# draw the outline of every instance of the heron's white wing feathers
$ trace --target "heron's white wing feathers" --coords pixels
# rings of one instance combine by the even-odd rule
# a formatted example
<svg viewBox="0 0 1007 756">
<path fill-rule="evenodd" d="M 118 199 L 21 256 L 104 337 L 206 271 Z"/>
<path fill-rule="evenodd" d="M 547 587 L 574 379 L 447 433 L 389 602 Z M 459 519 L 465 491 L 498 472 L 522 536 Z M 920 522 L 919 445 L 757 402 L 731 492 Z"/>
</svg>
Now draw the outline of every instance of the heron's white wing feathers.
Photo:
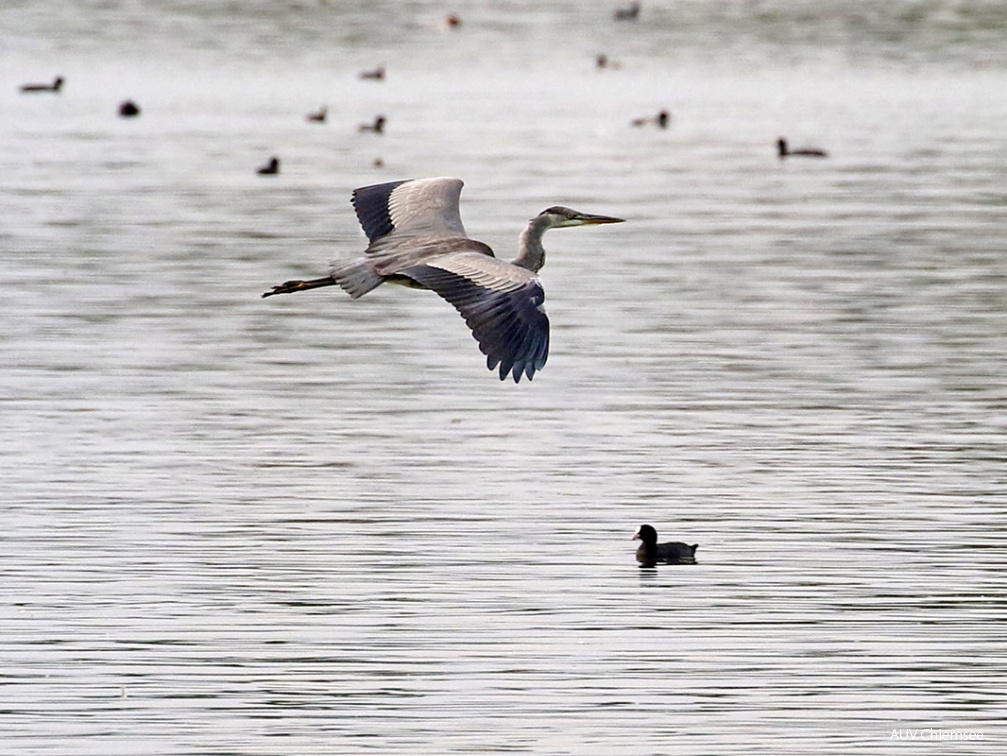
<svg viewBox="0 0 1007 756">
<path fill-rule="evenodd" d="M 459 211 L 459 201 L 463 183 L 460 179 L 444 177 L 393 182 L 358 188 L 353 192 L 352 202 L 359 221 L 373 247 L 386 247 L 393 242 L 388 237 L 404 242 L 411 237 L 466 237 Z"/>
<path fill-rule="evenodd" d="M 537 276 L 529 270 L 478 252 L 461 252 L 454 254 L 444 255 L 427 261 L 427 265 L 457 274 L 484 288 L 504 292 L 515 291 L 536 280 Z"/>
<path fill-rule="evenodd" d="M 487 358 L 488 367 L 492 370 L 499 366 L 500 375 L 503 379 L 510 373 L 517 382 L 523 375 L 530 378 L 547 363 L 549 342 L 549 321 L 544 308 L 544 291 L 537 276 L 530 271 L 478 252 L 459 252 L 437 257 L 403 269 L 402 274 L 433 290 L 453 305 L 464 318 Z"/>
</svg>

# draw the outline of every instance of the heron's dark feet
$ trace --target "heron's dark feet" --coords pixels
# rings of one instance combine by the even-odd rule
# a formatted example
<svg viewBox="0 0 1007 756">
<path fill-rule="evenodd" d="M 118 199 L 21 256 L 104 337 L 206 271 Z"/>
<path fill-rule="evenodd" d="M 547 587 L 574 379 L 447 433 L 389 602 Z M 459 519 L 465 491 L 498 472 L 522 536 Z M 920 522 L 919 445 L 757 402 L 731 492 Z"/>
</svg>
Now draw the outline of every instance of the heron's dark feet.
<svg viewBox="0 0 1007 756">
<path fill-rule="evenodd" d="M 262 298 L 264 298 L 278 294 L 290 293 L 308 288 L 306 287 L 307 282 L 302 280 L 291 280 L 279 285 L 274 286 L 271 290 L 262 294 Z"/>
<path fill-rule="evenodd" d="M 273 287 L 271 291 L 266 292 L 262 294 L 263 298 L 278 294 L 290 293 L 310 289 L 334 285 L 338 282 L 330 276 L 326 276 L 320 278 L 308 280 L 292 280 Z"/>
</svg>

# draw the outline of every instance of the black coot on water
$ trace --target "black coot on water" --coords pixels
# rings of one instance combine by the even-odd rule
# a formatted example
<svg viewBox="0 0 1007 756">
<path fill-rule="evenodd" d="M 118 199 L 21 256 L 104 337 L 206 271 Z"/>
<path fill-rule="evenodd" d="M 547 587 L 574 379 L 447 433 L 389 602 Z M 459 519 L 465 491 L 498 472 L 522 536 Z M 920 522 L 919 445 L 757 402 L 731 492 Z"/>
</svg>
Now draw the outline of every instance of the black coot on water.
<svg viewBox="0 0 1007 756">
<path fill-rule="evenodd" d="M 643 524 L 633 536 L 633 540 L 640 540 L 641 544 L 636 551 L 636 560 L 644 567 L 654 567 L 657 563 L 678 564 L 696 564 L 695 555 L 698 544 L 690 545 L 680 542 L 657 543 L 658 536 L 656 531 L 651 525 Z"/>
</svg>

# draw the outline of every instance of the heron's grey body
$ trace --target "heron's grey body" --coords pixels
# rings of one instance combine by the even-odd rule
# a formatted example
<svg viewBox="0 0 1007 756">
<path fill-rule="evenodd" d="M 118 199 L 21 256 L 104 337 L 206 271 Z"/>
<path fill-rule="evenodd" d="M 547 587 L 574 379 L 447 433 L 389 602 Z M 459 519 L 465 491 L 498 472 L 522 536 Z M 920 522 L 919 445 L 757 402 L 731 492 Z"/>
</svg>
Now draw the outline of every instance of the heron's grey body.
<svg viewBox="0 0 1007 756">
<path fill-rule="evenodd" d="M 498 368 L 502 380 L 511 375 L 517 383 L 523 375 L 530 379 L 546 364 L 549 344 L 549 321 L 544 309 L 544 291 L 536 274 L 546 260 L 541 238 L 546 230 L 557 227 L 622 222 L 614 217 L 582 214 L 564 207 L 552 207 L 532 219 L 521 236 L 520 255 L 509 263 L 496 258 L 489 246 L 467 236 L 459 214 L 459 200 L 463 182 L 455 178 L 431 178 L 387 183 L 359 188 L 353 192 L 352 201 L 359 221 L 370 242 L 363 257 L 332 261 L 329 277 L 303 281 L 288 281 L 265 293 L 263 297 L 337 284 L 355 299 L 386 282 L 433 290 L 453 305 L 463 317 L 479 343 L 491 370 Z"/>
</svg>

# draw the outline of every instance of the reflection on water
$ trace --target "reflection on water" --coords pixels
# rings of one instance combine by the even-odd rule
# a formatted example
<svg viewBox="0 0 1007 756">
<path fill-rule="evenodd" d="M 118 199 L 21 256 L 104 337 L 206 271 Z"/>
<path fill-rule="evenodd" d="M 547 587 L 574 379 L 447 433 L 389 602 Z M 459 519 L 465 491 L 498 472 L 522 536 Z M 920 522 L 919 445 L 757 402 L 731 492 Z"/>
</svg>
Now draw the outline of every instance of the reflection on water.
<svg viewBox="0 0 1007 756">
<path fill-rule="evenodd" d="M 1007 321 L 1002 46 L 988 44 L 987 7 L 839 4 L 821 20 L 790 4 L 644 6 L 640 22 L 611 24 L 611 7 L 579 12 L 560 2 L 464 9 L 459 29 L 444 31 L 441 6 L 310 3 L 150 11 L 115 5 L 12 13 L 3 129 L 0 248 L 4 249 L 2 457 L 5 733 L 18 753 L 620 752 L 827 753 L 888 749 L 896 727 L 983 732 L 977 754 L 1002 735 L 1005 601 L 1001 575 Z M 354 186 L 426 174 L 464 177 L 462 212 L 468 231 L 509 258 L 526 219 L 553 203 L 628 218 L 620 227 L 549 234 L 543 277 L 553 329 L 550 362 L 532 383 L 502 384 L 488 371 L 458 314 L 431 293 L 382 288 L 358 302 L 327 291 L 261 301 L 269 284 L 322 271 L 327 259 L 363 249 L 348 199 Z M 699 565 L 638 570 L 631 534 L 649 521 L 668 539 L 700 544 Z M 827 161 L 778 161 L 779 136 L 828 148 Z M 60 96 L 20 97 L 16 85 L 58 73 L 68 78 Z M 630 118 L 668 107 L 669 129 L 632 129 Z M 357 123 L 388 112 L 386 134 L 358 134 Z M 119 120 L 115 108 L 128 96 L 144 105 L 139 119 Z M 357 70 L 386 64 L 385 82 L 360 82 Z M 283 172 L 265 180 L 254 169 L 276 153 Z M 599 51 L 623 63 L 617 72 L 594 69 Z M 326 125 L 303 122 L 323 102 L 330 106 Z M 738 56 L 710 55 L 721 41 Z"/>
</svg>

